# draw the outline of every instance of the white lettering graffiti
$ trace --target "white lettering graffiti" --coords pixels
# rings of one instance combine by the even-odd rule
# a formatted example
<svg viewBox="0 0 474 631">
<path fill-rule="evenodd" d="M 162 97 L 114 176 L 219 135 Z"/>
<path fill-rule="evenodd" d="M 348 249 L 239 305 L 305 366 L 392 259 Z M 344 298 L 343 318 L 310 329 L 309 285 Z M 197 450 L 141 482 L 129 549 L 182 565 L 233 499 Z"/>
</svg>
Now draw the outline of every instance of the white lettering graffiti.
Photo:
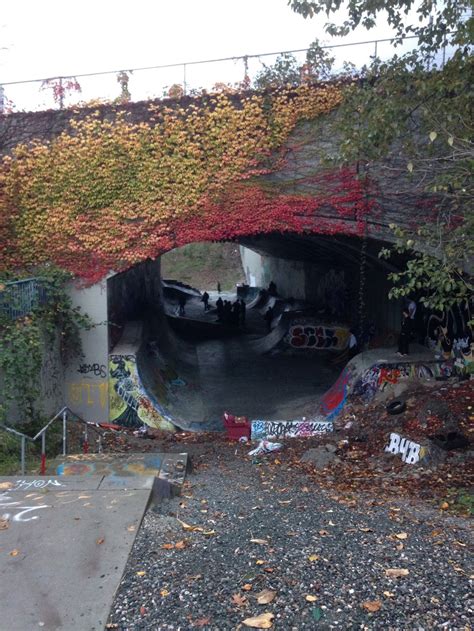
<svg viewBox="0 0 474 631">
<path fill-rule="evenodd" d="M 251 426 L 251 433 L 252 439 L 258 439 L 270 437 L 281 438 L 285 437 L 288 438 L 308 437 L 323 433 L 331 432 L 333 428 L 332 422 L 326 421 L 269 421 L 253 420 Z"/>
<path fill-rule="evenodd" d="M 31 488 L 46 488 L 50 486 L 58 487 L 62 487 L 66 486 L 57 480 L 51 479 L 22 480 L 21 479 L 16 481 L 16 486 L 11 490 L 27 490 Z"/>
<path fill-rule="evenodd" d="M 35 515 L 26 517 L 26 515 L 31 514 L 32 512 L 46 508 L 51 508 L 51 506 L 46 505 L 28 506 L 22 505 L 22 501 L 14 501 L 11 496 L 10 496 L 5 493 L 0 494 L 0 515 L 3 520 L 11 520 L 15 522 L 30 522 L 39 518 L 39 516 Z M 3 512 L 1 511 L 7 507 L 8 512 Z"/>
<path fill-rule="evenodd" d="M 423 456 L 421 445 L 401 437 L 398 433 L 390 433 L 390 443 L 385 447 L 385 451 L 394 454 L 402 454 L 402 461 L 408 464 L 416 464 Z"/>
</svg>

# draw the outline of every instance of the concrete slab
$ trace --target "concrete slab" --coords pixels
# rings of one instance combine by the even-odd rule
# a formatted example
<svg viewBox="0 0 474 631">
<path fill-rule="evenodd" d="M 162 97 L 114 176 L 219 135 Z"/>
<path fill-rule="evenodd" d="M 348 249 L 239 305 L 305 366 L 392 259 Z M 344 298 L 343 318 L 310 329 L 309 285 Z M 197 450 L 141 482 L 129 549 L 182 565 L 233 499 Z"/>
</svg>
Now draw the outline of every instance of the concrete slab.
<svg viewBox="0 0 474 631">
<path fill-rule="evenodd" d="M 109 488 L 129 488 L 125 480 L 129 477 L 157 477 L 167 481 L 174 485 L 183 486 L 186 474 L 190 467 L 190 463 L 187 453 L 155 453 L 95 454 L 69 456 L 63 459 L 58 459 L 50 463 L 49 470 L 52 474 L 58 475 L 60 480 L 72 477 L 106 476 L 104 483 Z"/>
<path fill-rule="evenodd" d="M 1 478 L 0 497 L 0 572 L 0 597 L 1 609 L 0 628 L 10 631 L 32 631 L 41 628 L 47 631 L 100 631 L 105 626 L 115 591 L 120 581 L 128 556 L 148 503 L 154 478 L 141 477 L 138 481 L 129 476 L 126 488 L 109 489 L 107 484 L 100 488 L 103 481 L 101 475 L 87 478 L 36 478 L 47 485 L 24 488 L 24 483 L 35 482 L 34 478 Z"/>
<path fill-rule="evenodd" d="M 21 491 L 39 491 L 46 493 L 57 491 L 70 491 L 97 490 L 103 480 L 103 476 L 76 476 L 72 477 L 42 476 L 20 476 L 14 477 L 12 476 L 0 477 L 0 492 L 8 491 L 12 492 Z"/>
</svg>

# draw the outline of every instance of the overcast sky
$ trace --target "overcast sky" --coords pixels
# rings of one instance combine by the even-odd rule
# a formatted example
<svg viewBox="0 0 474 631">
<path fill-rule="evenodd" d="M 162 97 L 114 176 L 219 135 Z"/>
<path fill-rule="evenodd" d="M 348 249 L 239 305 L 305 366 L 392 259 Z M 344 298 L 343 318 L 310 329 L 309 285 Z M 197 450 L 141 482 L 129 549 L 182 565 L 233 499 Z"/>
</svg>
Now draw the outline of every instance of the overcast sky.
<svg viewBox="0 0 474 631">
<path fill-rule="evenodd" d="M 4 0 L 0 17 L 0 83 L 46 77 L 185 62 L 268 52 L 305 48 L 317 37 L 324 43 L 341 43 L 341 40 L 332 41 L 324 32 L 325 16 L 306 20 L 291 11 L 286 0 L 137 0 L 133 2 L 121 0 L 82 0 L 76 3 L 65 0 Z M 164 86 L 183 82 L 182 68 L 168 71 L 135 73 L 129 81 L 133 99 L 162 95 Z M 189 87 L 209 87 L 219 81 L 236 81 L 243 78 L 243 64 L 233 62 L 186 68 Z M 6 95 L 15 102 L 17 109 L 35 109 L 42 106 L 52 107 L 52 102 L 48 93 L 39 91 L 39 83 L 28 86 L 5 86 Z M 82 100 L 96 97 L 113 98 L 120 90 L 114 75 L 92 79 L 79 79 L 83 91 Z M 349 42 L 390 37 L 391 32 L 381 19 L 377 28 L 368 32 L 363 29 L 342 41 Z M 343 57 L 354 62 L 366 62 L 374 47 L 343 48 Z M 261 65 L 258 60 L 252 62 L 251 70 L 256 71 Z M 337 60 L 342 62 L 341 51 Z"/>
</svg>

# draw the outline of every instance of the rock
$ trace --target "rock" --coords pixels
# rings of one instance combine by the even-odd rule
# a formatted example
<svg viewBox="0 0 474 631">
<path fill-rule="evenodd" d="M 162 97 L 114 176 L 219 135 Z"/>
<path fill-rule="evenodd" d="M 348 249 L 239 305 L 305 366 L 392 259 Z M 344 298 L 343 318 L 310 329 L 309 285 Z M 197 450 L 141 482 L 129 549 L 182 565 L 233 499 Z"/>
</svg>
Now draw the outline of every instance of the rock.
<svg viewBox="0 0 474 631">
<path fill-rule="evenodd" d="M 340 462 L 340 460 L 336 457 L 335 453 L 327 450 L 325 445 L 322 445 L 315 448 L 310 449 L 304 453 L 301 459 L 301 462 L 311 463 L 317 468 L 323 468 L 333 463 Z"/>
</svg>

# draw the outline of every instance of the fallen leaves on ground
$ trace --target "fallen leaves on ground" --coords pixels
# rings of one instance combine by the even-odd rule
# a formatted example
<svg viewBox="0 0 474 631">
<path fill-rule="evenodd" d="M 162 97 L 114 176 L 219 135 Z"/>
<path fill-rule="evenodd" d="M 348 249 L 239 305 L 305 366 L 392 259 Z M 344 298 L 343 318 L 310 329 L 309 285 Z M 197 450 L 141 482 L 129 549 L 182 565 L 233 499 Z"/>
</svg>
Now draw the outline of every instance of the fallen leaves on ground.
<svg viewBox="0 0 474 631">
<path fill-rule="evenodd" d="M 404 540 L 408 538 L 408 534 L 406 532 L 402 532 L 400 533 L 394 534 L 394 537 L 400 540 Z"/>
<path fill-rule="evenodd" d="M 247 583 L 242 586 L 242 590 L 247 591 L 251 591 L 253 587 L 251 584 Z"/>
<path fill-rule="evenodd" d="M 250 542 L 253 543 L 263 545 L 268 545 L 269 542 L 267 540 L 263 539 L 250 539 Z"/>
<path fill-rule="evenodd" d="M 240 607 L 245 606 L 247 602 L 247 598 L 238 594 L 233 594 L 232 597 L 232 603 Z"/>
<path fill-rule="evenodd" d="M 17 549 L 12 550 L 9 554 L 9 555 L 13 557 L 14 557 L 18 556 L 19 552 L 19 550 Z"/>
<path fill-rule="evenodd" d="M 243 624 L 248 627 L 263 629 L 271 628 L 273 625 L 272 621 L 275 615 L 269 612 L 267 612 L 258 616 L 245 619 L 242 623 Z"/>
<path fill-rule="evenodd" d="M 9 528 L 9 520 L 7 519 L 0 519 L 0 530 L 5 530 Z"/>
<path fill-rule="evenodd" d="M 137 571 L 136 574 L 137 576 L 142 577 L 146 575 L 146 571 Z"/>
<path fill-rule="evenodd" d="M 277 592 L 272 590 L 266 589 L 265 589 L 257 594 L 256 593 L 257 603 L 263 605 L 268 604 L 273 601 L 276 596 Z"/>
<path fill-rule="evenodd" d="M 407 576 L 409 574 L 409 570 L 408 569 L 400 568 L 392 568 L 384 570 L 387 577 L 391 577 L 395 578 Z"/>
<path fill-rule="evenodd" d="M 194 621 L 193 624 L 196 627 L 203 627 L 209 624 L 211 620 L 211 618 L 209 617 L 205 617 Z"/>
<path fill-rule="evenodd" d="M 377 600 L 373 600 L 375 601 L 366 601 L 362 603 L 362 607 L 368 611 L 369 612 L 373 613 L 379 611 L 382 605 L 381 601 Z"/>
<path fill-rule="evenodd" d="M 320 557 L 317 555 L 313 554 L 309 556 L 308 555 L 308 559 L 311 563 L 312 562 L 319 560 Z"/>
<path fill-rule="evenodd" d="M 96 540 L 96 544 L 98 545 L 102 545 L 105 541 L 105 538 L 101 537 Z"/>
</svg>

